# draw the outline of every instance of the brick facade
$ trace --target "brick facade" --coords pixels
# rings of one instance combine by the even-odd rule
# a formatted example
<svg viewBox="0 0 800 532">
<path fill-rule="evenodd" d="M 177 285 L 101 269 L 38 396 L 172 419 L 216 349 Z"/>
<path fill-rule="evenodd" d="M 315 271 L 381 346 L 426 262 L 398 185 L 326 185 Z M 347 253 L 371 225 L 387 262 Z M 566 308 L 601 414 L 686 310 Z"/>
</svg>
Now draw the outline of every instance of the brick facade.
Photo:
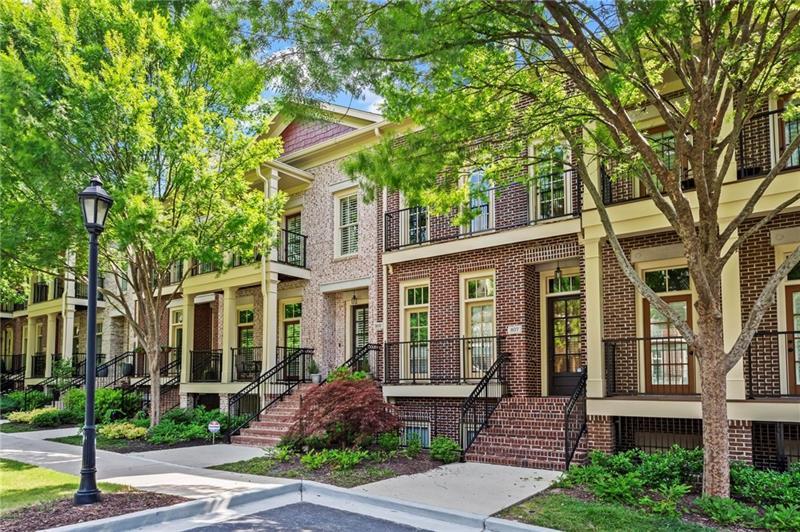
<svg viewBox="0 0 800 532">
<path fill-rule="evenodd" d="M 285 155 L 344 134 L 353 130 L 354 128 L 342 124 L 321 120 L 295 120 L 284 129 L 280 136 L 283 141 L 283 155 Z"/>
</svg>

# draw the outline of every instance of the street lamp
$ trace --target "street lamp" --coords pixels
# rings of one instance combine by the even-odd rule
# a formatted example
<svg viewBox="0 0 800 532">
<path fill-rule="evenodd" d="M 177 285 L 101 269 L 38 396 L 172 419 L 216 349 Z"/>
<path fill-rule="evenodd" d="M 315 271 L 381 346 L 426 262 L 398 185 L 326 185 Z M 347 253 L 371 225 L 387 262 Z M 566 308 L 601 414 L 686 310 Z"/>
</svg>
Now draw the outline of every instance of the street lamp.
<svg viewBox="0 0 800 532">
<path fill-rule="evenodd" d="M 96 432 L 94 406 L 96 371 L 96 348 L 95 344 L 96 324 L 98 238 L 104 227 L 108 212 L 113 202 L 109 194 L 103 189 L 100 179 L 94 177 L 87 188 L 78 194 L 82 209 L 84 224 L 89 235 L 88 293 L 87 310 L 87 340 L 85 370 L 86 380 L 86 394 L 81 475 L 79 488 L 74 497 L 74 504 L 79 505 L 97 503 L 101 499 L 96 480 Z"/>
</svg>

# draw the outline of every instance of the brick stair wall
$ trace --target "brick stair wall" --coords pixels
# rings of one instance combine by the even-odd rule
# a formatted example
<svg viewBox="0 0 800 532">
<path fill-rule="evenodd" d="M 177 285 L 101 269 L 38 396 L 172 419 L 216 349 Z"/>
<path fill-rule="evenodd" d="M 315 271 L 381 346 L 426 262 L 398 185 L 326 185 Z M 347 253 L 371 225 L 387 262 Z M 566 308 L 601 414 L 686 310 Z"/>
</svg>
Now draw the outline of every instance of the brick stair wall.
<svg viewBox="0 0 800 532">
<path fill-rule="evenodd" d="M 466 455 L 467 461 L 556 470 L 564 470 L 564 406 L 569 398 L 563 397 L 523 397 L 515 396 L 504 399 L 490 418 L 489 426 L 484 428 L 470 447 Z M 587 453 L 587 438 L 584 434 L 574 455 L 572 464 L 582 463 Z"/>
<path fill-rule="evenodd" d="M 303 396 L 319 385 L 305 383 L 300 385 L 290 394 L 281 401 L 273 405 L 259 416 L 258 420 L 252 421 L 247 428 L 243 428 L 238 435 L 232 436 L 231 443 L 260 447 L 275 447 L 291 427 L 294 417 L 299 410 Z"/>
</svg>

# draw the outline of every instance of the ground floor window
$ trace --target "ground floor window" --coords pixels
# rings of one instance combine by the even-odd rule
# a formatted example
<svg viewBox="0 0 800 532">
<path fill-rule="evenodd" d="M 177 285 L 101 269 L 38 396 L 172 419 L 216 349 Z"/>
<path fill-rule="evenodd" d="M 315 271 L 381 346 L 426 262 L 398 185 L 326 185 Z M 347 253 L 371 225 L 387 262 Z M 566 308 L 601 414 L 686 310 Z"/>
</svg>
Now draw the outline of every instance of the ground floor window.
<svg viewBox="0 0 800 532">
<path fill-rule="evenodd" d="M 415 438 L 419 439 L 420 443 L 423 448 L 429 448 L 430 444 L 431 434 L 430 423 L 418 421 L 405 421 L 401 434 L 401 441 L 402 445 L 407 445 L 409 441 Z"/>
<path fill-rule="evenodd" d="M 636 448 L 649 452 L 668 451 L 674 444 L 690 450 L 702 446 L 702 419 L 627 417 L 616 417 L 615 422 L 615 450 L 618 452 Z"/>
</svg>

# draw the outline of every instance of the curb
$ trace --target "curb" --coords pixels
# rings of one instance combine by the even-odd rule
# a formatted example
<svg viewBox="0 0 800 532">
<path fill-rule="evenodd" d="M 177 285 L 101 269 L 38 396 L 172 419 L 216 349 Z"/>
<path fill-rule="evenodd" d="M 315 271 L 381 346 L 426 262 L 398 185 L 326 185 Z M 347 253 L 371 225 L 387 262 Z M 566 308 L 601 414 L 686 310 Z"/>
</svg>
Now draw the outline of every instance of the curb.
<svg viewBox="0 0 800 532">
<path fill-rule="evenodd" d="M 48 532 L 65 532 L 69 531 L 94 532 L 114 532 L 122 530 L 129 530 L 192 517 L 216 511 L 221 509 L 234 507 L 281 495 L 300 491 L 301 487 L 299 482 L 263 489 L 259 489 L 191 501 L 161 508 L 144 510 L 138 512 L 54 528 L 47 529 Z"/>
</svg>

